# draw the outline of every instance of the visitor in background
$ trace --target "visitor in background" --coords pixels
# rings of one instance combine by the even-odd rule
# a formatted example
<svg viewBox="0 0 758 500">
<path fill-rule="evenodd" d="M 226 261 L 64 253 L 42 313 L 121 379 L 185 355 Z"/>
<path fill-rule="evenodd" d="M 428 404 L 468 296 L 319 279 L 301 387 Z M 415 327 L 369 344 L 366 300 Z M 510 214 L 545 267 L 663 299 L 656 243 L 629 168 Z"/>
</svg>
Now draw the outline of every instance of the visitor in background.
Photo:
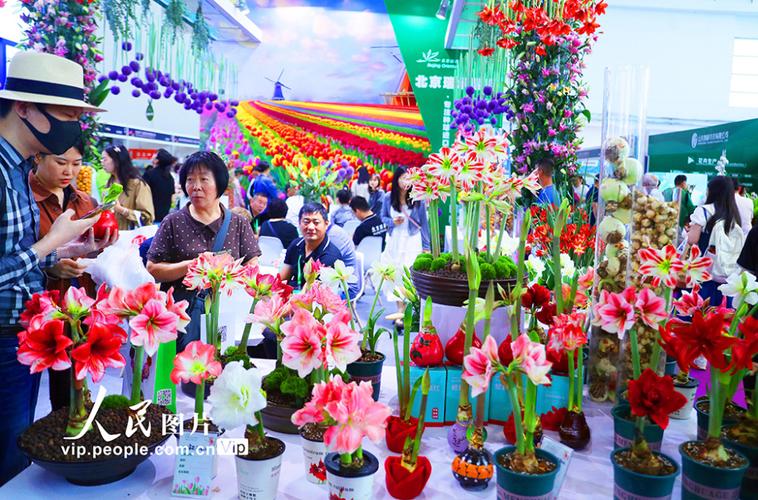
<svg viewBox="0 0 758 500">
<path fill-rule="evenodd" d="M 145 173 L 143 178 L 150 188 L 155 212 L 155 222 L 160 222 L 169 212 L 172 205 L 172 199 L 175 193 L 175 182 L 171 172 L 177 160 L 173 155 L 164 149 L 159 149 L 153 158 L 152 163 L 154 167 Z"/>
<path fill-rule="evenodd" d="M 23 50 L 10 61 L 4 90 L 0 90 L 0 191 L 4 200 L 0 220 L 0 234 L 3 243 L 0 247 L 0 381 L 0 480 L 1 487 L 30 464 L 29 459 L 17 446 L 18 436 L 33 423 L 41 375 L 30 373 L 30 367 L 18 362 L 19 334 L 23 329 L 20 323 L 20 314 L 25 311 L 25 302 L 44 290 L 44 276 L 41 269 L 55 266 L 60 259 L 86 254 L 99 249 L 111 241 L 95 242 L 91 229 L 97 218 L 76 219 L 74 210 L 69 208 L 60 215 L 41 238 L 37 231 L 41 215 L 29 187 L 29 175 L 32 168 L 31 158 L 38 153 L 62 155 L 82 138 L 79 119 L 83 111 L 92 112 L 103 111 L 84 102 L 84 83 L 82 66 L 55 55 Z"/>
<path fill-rule="evenodd" d="M 357 247 L 364 238 L 368 236 L 377 236 L 382 238 L 382 250 L 384 249 L 387 230 L 387 226 L 378 214 L 374 213 L 371 209 L 366 199 L 360 196 L 354 196 L 350 202 L 350 206 L 356 218 L 361 221 L 353 235 L 353 242 Z"/>
<path fill-rule="evenodd" d="M 599 197 L 599 173 L 594 178 L 593 185 L 589 189 L 587 193 L 585 202 L 588 207 L 589 215 L 589 223 L 592 227 L 596 224 L 596 220 L 598 207 Z"/>
<path fill-rule="evenodd" d="M 368 185 L 369 193 L 367 200 L 372 211 L 377 214 L 381 213 L 385 193 L 381 186 L 381 179 L 380 175 L 375 173 L 370 177 Z"/>
<path fill-rule="evenodd" d="M 381 217 L 388 230 L 383 258 L 395 263 L 399 266 L 404 266 L 411 268 L 416 258 L 421 252 L 430 248 L 430 236 L 425 204 L 421 202 L 412 202 L 407 184 L 402 180 L 407 176 L 405 168 L 400 167 L 395 172 L 390 193 L 384 199 Z M 404 308 L 402 303 L 394 296 L 394 290 L 390 287 L 387 291 L 388 300 L 397 302 L 397 312 L 402 312 Z M 396 320 L 395 324 L 399 330 L 403 327 L 402 320 Z"/>
<path fill-rule="evenodd" d="M 303 270 L 306 263 L 311 260 L 319 261 L 322 265 L 332 267 L 337 260 L 343 259 L 337 247 L 330 242 L 330 238 L 327 234 L 328 222 L 328 214 L 326 210 L 321 204 L 313 203 L 307 203 L 302 208 L 299 215 L 300 232 L 303 236 L 292 242 L 287 249 L 284 260 L 279 273 L 282 280 L 287 282 L 297 290 L 301 290 L 306 281 Z"/>
<path fill-rule="evenodd" d="M 679 203 L 679 227 L 683 228 L 690 222 L 690 218 L 696 207 L 692 201 L 690 192 L 688 188 L 686 175 L 680 174 L 674 178 L 674 187 L 663 191 L 664 200 L 668 202 L 674 201 Z"/>
<path fill-rule="evenodd" d="M 543 158 L 537 162 L 538 180 L 542 189 L 540 191 L 537 198 L 537 203 L 541 205 L 549 205 L 554 207 L 558 207 L 561 201 L 558 192 L 553 183 L 553 177 L 555 166 L 554 161 L 550 158 Z"/>
<path fill-rule="evenodd" d="M 250 205 L 250 210 L 252 217 L 251 225 L 254 233 L 258 234 L 262 225 L 268 218 L 267 207 L 268 207 L 269 199 L 264 193 L 258 193 L 253 195 Z"/>
<path fill-rule="evenodd" d="M 287 194 L 286 202 L 288 209 L 288 214 L 287 218 L 295 227 L 299 227 L 299 213 L 305 202 L 304 197 L 299 192 L 299 186 L 290 183 L 287 187 L 286 195 Z"/>
<path fill-rule="evenodd" d="M 718 176 L 711 179 L 708 184 L 707 197 L 704 205 L 697 208 L 692 214 L 690 227 L 688 233 L 688 243 L 699 247 L 702 255 L 709 255 L 713 260 L 713 266 L 710 272 L 712 278 L 701 285 L 700 295 L 705 299 L 710 299 L 710 304 L 714 306 L 721 305 L 723 298 L 722 293 L 717 289 L 719 285 L 725 283 L 728 276 L 737 270 L 737 261 L 745 241 L 745 236 L 741 228 L 741 219 L 734 195 L 734 184 L 730 178 L 723 176 Z"/>
<path fill-rule="evenodd" d="M 88 194 L 73 187 L 72 182 L 76 178 L 81 168 L 84 151 L 84 144 L 80 139 L 74 146 L 61 155 L 41 153 L 37 155 L 35 171 L 29 175 L 29 184 L 40 211 L 39 233 L 42 238 L 49 232 L 53 223 L 68 209 L 74 210 L 75 217 L 79 219 L 95 208 L 97 204 Z M 53 266 L 43 270 L 47 278 L 45 288 L 51 291 L 57 291 L 62 298 L 71 286 L 84 288 L 90 297 L 96 297 L 96 285 L 89 275 L 85 273 L 86 266 L 78 263 L 78 258 L 88 256 L 83 254 L 72 258 L 62 258 Z M 62 371 L 48 370 L 49 380 L 49 394 L 52 412 L 69 405 L 70 400 L 70 369 Z M 109 235 L 107 245 L 114 244 L 118 237 L 118 232 Z"/>
<path fill-rule="evenodd" d="M 735 199 L 741 220 L 741 228 L 746 235 L 749 233 L 752 227 L 754 208 L 752 200 L 742 195 L 744 191 L 744 187 L 740 185 L 739 180 L 735 177 L 732 178 L 735 190 Z"/>
<path fill-rule="evenodd" d="M 342 227 L 349 221 L 356 219 L 350 207 L 351 192 L 347 189 L 344 188 L 337 192 L 337 199 L 338 205 L 331 217 L 332 223 Z"/>
<path fill-rule="evenodd" d="M 107 187 L 116 182 L 122 185 L 124 191 L 119 197 L 113 210 L 116 216 L 120 230 L 127 230 L 153 223 L 155 216 L 151 189 L 140 176 L 138 170 L 133 166 L 127 148 L 123 146 L 112 146 L 105 149 L 102 159 L 103 169 L 110 174 Z"/>
<path fill-rule="evenodd" d="M 574 198 L 576 204 L 583 204 L 589 190 L 589 187 L 584 183 L 584 179 L 579 175 L 577 175 L 572 178 L 572 183 Z"/>
<path fill-rule="evenodd" d="M 251 183 L 248 192 L 248 198 L 252 198 L 254 195 L 263 194 L 269 199 L 273 199 L 279 197 L 278 190 L 272 177 L 271 178 L 270 167 L 268 163 L 262 161 L 252 170 L 257 174 Z"/>
<path fill-rule="evenodd" d="M 659 201 L 664 201 L 663 195 L 658 188 L 660 182 L 658 178 L 654 175 L 650 173 L 643 174 L 642 183 L 642 191 L 647 195 Z"/>
<path fill-rule="evenodd" d="M 327 230 L 327 233 L 333 245 L 340 251 L 341 259 L 346 267 L 352 268 L 357 280 L 353 283 L 348 283 L 348 287 L 351 298 L 355 298 L 361 287 L 362 277 L 358 268 L 358 263 L 355 246 L 351 238 L 344 229 L 331 222 Z"/>
<path fill-rule="evenodd" d="M 268 236 L 276 238 L 280 240 L 286 250 L 290 245 L 299 235 L 296 227 L 291 224 L 286 218 L 288 209 L 285 201 L 277 198 L 269 201 L 267 210 L 269 218 L 261 226 L 259 236 Z"/>
<path fill-rule="evenodd" d="M 360 196 L 367 200 L 368 200 L 370 195 L 369 186 L 370 175 L 367 168 L 364 166 L 360 166 L 357 171 L 357 178 L 351 187 L 352 196 Z"/>
<path fill-rule="evenodd" d="M 229 182 L 228 171 L 222 159 L 213 152 L 202 151 L 191 154 L 186 160 L 179 176 L 183 189 L 190 199 L 190 203 L 181 209 L 168 215 L 162 222 L 147 254 L 147 269 L 160 284 L 163 291 L 173 287 L 176 300 L 188 300 L 190 306 L 187 311 L 191 318 L 190 324 L 186 327 L 186 333 L 180 333 L 177 342 L 177 352 L 181 352 L 191 340 L 200 340 L 200 318 L 204 310 L 204 295 L 186 289 L 182 282 L 191 262 L 204 252 L 226 251 L 235 259 L 242 259 L 245 264 L 256 262 L 261 253 L 249 223 L 243 217 L 224 208 L 219 199 L 226 190 Z M 213 248 L 218 238 L 219 248 Z"/>
</svg>

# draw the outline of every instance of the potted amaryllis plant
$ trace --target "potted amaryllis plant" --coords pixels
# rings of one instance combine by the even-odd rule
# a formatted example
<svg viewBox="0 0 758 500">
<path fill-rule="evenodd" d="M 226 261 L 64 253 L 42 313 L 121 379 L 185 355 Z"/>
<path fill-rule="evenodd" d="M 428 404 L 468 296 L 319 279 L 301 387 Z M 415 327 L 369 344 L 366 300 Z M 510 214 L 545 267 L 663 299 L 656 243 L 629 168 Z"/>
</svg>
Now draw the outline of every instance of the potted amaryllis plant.
<svg viewBox="0 0 758 500">
<path fill-rule="evenodd" d="M 185 383 L 192 383 L 195 389 L 194 402 L 194 408 L 197 420 L 202 422 L 206 421 L 204 410 L 204 400 L 206 396 L 206 385 L 222 373 L 222 365 L 217 359 L 217 351 L 214 345 L 197 340 L 190 342 L 182 352 L 176 355 L 174 362 L 174 367 L 171 373 L 171 379 L 174 384 Z M 192 419 L 186 419 L 185 428 L 192 425 Z"/>
<path fill-rule="evenodd" d="M 285 443 L 279 439 L 265 435 L 260 411 L 266 406 L 266 396 L 262 389 L 262 376 L 257 368 L 246 368 L 243 361 L 229 362 L 214 383 L 208 400 L 212 405 L 212 418 L 214 423 L 223 429 L 230 430 L 244 425 L 248 448 L 247 454 L 235 456 L 239 498 L 254 498 L 262 500 L 272 500 L 276 497 L 281 467 L 282 456 L 285 450 Z"/>
<path fill-rule="evenodd" d="M 390 456 L 386 458 L 384 466 L 386 475 L 385 480 L 388 493 L 395 498 L 402 499 L 411 499 L 420 495 L 429 479 L 432 471 L 431 463 L 427 457 L 419 455 L 420 444 L 424 429 L 424 421 L 427 405 L 427 401 L 430 388 L 430 376 L 427 368 L 421 378 L 421 392 L 422 396 L 419 417 L 415 430 L 415 436 L 406 436 L 401 456 Z"/>
<path fill-rule="evenodd" d="M 483 274 L 477 296 L 485 297 L 487 282 L 494 280 L 501 286 L 511 288 L 517 267 L 504 247 L 509 238 L 506 234 L 506 222 L 511 214 L 514 202 L 524 188 L 536 192 L 539 187 L 536 175 L 526 177 L 508 176 L 500 165 L 507 158 L 507 141 L 503 132 L 495 133 L 491 127 L 484 126 L 469 135 L 459 134 L 452 146 L 443 148 L 437 153 L 430 155 L 428 162 L 420 167 L 410 170 L 407 175 L 412 199 L 427 202 L 431 244 L 431 253 L 423 253 L 418 256 L 411 271 L 414 283 L 421 297 L 431 296 L 435 303 L 460 307 L 470 294 L 466 276 L 463 249 L 459 247 L 459 224 L 464 231 L 463 240 L 474 252 Z M 443 204 L 449 205 L 451 232 L 451 253 L 441 252 L 439 245 L 442 235 L 438 212 Z M 499 227 L 493 235 L 491 222 L 496 216 L 500 221 Z M 458 207 L 463 207 L 464 221 L 458 221 Z M 484 226 L 484 236 L 480 239 L 480 230 Z"/>
<path fill-rule="evenodd" d="M 340 376 L 332 376 L 329 380 L 315 384 L 310 401 L 293 415 L 293 421 L 296 425 L 317 424 L 326 427 L 324 441 L 329 452 L 324 459 L 329 487 L 330 498 L 348 497 L 357 500 L 368 500 L 372 498 L 373 477 L 378 469 L 379 464 L 376 457 L 363 449 L 361 442 L 365 436 L 377 443 L 385 433 L 386 421 L 392 411 L 384 404 L 373 400 L 370 382 L 351 382 L 346 384 Z"/>
<path fill-rule="evenodd" d="M 96 298 L 89 297 L 83 288 L 70 287 L 62 298 L 55 292 L 36 293 L 27 303 L 20 320 L 25 328 L 19 335 L 18 360 L 34 373 L 50 368 L 57 371 L 71 369 L 70 406 L 53 412 L 34 423 L 19 437 L 18 445 L 35 463 L 77 484 L 92 485 L 113 482 L 128 475 L 169 437 L 158 433 L 145 432 L 146 427 L 140 427 L 141 431 L 126 436 L 126 422 L 134 411 L 145 409 L 145 419 L 154 429 L 160 428 L 163 415 L 168 411 L 165 407 L 142 402 L 140 396 L 141 364 L 136 376 L 136 404 L 121 395 L 106 396 L 102 385 L 94 404 L 91 399 L 87 381 L 100 382 L 107 367 L 122 368 L 126 363 L 119 349 L 127 340 L 127 334 L 121 327 L 122 319 L 129 317 L 133 344 L 155 351 L 159 343 L 175 338 L 187 302 L 174 303 L 171 293 L 158 292 L 153 284 L 150 289 L 143 288 L 130 292 L 114 289 L 108 294 L 104 286 L 99 289 Z M 93 456 L 95 446 L 121 446 L 127 449 L 148 451 L 115 456 Z M 85 446 L 85 456 L 75 455 L 71 442 Z"/>
<path fill-rule="evenodd" d="M 361 344 L 361 358 L 347 366 L 347 371 L 353 381 L 368 381 L 372 382 L 374 400 L 378 400 L 380 392 L 383 363 L 386 358 L 384 354 L 376 351 L 376 346 L 380 337 L 384 334 L 390 332 L 386 328 L 378 327 L 377 323 L 384 314 L 384 309 L 374 312 L 384 285 L 394 286 L 399 277 L 399 271 L 397 265 L 383 258 L 373 264 L 371 270 L 371 278 L 376 292 L 370 308 L 366 322 L 361 331 L 363 338 Z"/>
<path fill-rule="evenodd" d="M 493 375 L 499 374 L 503 384 L 507 389 L 513 410 L 517 445 L 502 448 L 495 453 L 494 459 L 497 469 L 498 488 L 504 490 L 507 495 L 537 497 L 549 494 L 553 489 L 554 480 L 559 467 L 559 461 L 557 457 L 541 449 L 535 449 L 534 436 L 539 417 L 536 412 L 537 386 L 551 383 L 548 376 L 552 364 L 546 359 L 545 346 L 530 339 L 527 334 L 523 333 L 511 344 L 513 359 L 507 366 L 500 363 L 497 344 L 492 336 L 487 337 L 480 349 L 474 348 L 464 359 L 464 378 L 471 387 L 473 396 L 486 393 Z M 492 476 L 492 464 L 488 470 L 480 470 L 480 474 Z M 453 473 L 460 473 L 454 460 Z M 525 386 L 521 381 L 523 374 L 527 377 Z"/>
</svg>

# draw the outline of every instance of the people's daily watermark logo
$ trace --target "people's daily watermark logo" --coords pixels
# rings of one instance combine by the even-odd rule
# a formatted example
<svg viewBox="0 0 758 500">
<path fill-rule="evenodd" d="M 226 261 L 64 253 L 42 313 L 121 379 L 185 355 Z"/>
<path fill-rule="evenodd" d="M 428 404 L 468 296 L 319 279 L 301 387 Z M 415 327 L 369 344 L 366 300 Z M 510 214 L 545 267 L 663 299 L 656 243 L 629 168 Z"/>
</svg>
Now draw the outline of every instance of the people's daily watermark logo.
<svg viewBox="0 0 758 500">
<path fill-rule="evenodd" d="M 129 407 L 127 423 L 123 433 L 111 433 L 96 419 L 107 392 L 104 387 L 100 386 L 95 403 L 82 429 L 77 435 L 63 437 L 72 443 L 60 446 L 65 455 L 80 458 L 91 455 L 92 459 L 117 456 L 125 458 L 135 455 L 147 456 L 151 454 L 150 446 L 134 442 L 126 445 L 109 444 L 123 435 L 127 438 L 132 438 L 139 430 L 145 438 L 150 438 L 153 432 L 152 425 L 147 418 L 147 412 L 152 400 L 145 400 Z M 209 446 L 180 445 L 175 447 L 172 441 L 155 448 L 152 453 L 158 455 L 186 455 L 190 454 L 201 455 L 246 455 L 248 451 L 248 441 L 244 438 L 212 438 L 208 440 Z M 193 413 L 191 428 L 185 429 L 183 413 L 173 414 L 163 413 L 161 417 L 161 436 L 172 435 L 180 436 L 186 433 L 193 434 L 199 430 L 205 435 L 210 435 L 209 420 Z M 77 443 L 86 433 L 98 431 L 105 445 L 83 445 Z"/>
</svg>

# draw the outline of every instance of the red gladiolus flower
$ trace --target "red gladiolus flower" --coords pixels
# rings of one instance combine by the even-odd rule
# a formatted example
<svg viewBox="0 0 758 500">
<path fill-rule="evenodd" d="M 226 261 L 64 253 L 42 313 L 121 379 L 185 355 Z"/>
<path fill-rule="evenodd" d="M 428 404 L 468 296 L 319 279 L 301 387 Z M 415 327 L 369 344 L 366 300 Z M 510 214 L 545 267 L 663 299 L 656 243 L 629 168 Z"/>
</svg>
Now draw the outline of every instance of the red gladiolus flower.
<svg viewBox="0 0 758 500">
<path fill-rule="evenodd" d="M 544 46 L 542 44 L 535 49 L 535 52 L 537 55 L 544 56 L 546 55 L 546 51 Z"/>
<path fill-rule="evenodd" d="M 659 377 L 651 368 L 646 368 L 638 379 L 630 381 L 628 387 L 628 397 L 633 415 L 648 418 L 659 426 L 664 429 L 669 425 L 669 414 L 679 409 L 687 403 L 687 398 L 674 390 L 673 379 L 669 376 Z"/>
<path fill-rule="evenodd" d="M 490 47 L 485 47 L 483 48 L 482 48 L 477 51 L 479 55 L 486 57 L 492 56 L 494 53 L 494 48 Z"/>
<path fill-rule="evenodd" d="M 77 380 L 83 380 L 88 374 L 92 376 L 93 382 L 98 382 L 103 378 L 106 367 L 122 368 L 125 364 L 125 359 L 119 351 L 121 345 L 126 338 L 126 334 L 120 327 L 100 324 L 92 324 L 89 329 L 86 342 L 72 350 L 71 356 L 75 362 L 75 373 Z"/>
<path fill-rule="evenodd" d="M 702 355 L 717 369 L 726 371 L 728 363 L 724 353 L 739 339 L 726 336 L 726 322 L 723 313 L 711 312 L 705 318 L 700 310 L 694 312 L 691 323 L 673 321 L 665 328 L 660 328 L 661 338 L 661 344 L 669 355 L 674 355 L 681 370 L 689 370 L 690 365 L 698 356 Z"/>
<path fill-rule="evenodd" d="M 503 38 L 498 39 L 496 43 L 498 47 L 505 49 L 510 49 L 514 48 L 517 44 L 517 41 L 511 38 L 507 37 L 503 37 Z"/>
<path fill-rule="evenodd" d="M 744 337 L 733 345 L 731 351 L 731 362 L 728 368 L 731 371 L 736 372 L 743 369 L 748 370 L 752 370 L 753 364 L 753 358 L 758 352 L 758 321 L 753 317 L 747 317 L 739 327 Z"/>
<path fill-rule="evenodd" d="M 35 373 L 43 371 L 48 368 L 59 371 L 69 368 L 71 364 L 67 350 L 73 343 L 71 339 L 65 335 L 65 325 L 62 320 L 57 319 L 46 322 L 39 330 L 23 331 L 18 334 L 19 346 L 17 353 L 17 359 L 22 364 L 30 366 L 30 372 Z"/>
</svg>

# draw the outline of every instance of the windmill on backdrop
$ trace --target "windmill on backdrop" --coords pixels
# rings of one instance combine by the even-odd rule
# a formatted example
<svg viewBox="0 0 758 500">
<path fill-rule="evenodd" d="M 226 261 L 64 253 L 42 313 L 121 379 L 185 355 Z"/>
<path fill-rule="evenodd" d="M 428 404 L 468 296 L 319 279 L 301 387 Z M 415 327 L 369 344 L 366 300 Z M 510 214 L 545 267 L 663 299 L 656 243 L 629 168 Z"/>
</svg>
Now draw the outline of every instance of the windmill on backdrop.
<svg viewBox="0 0 758 500">
<path fill-rule="evenodd" d="M 379 45 L 369 47 L 372 49 L 389 49 L 391 55 L 399 65 L 400 69 L 399 80 L 393 92 L 386 92 L 382 94 L 386 104 L 400 106 L 415 107 L 417 104 L 404 62 L 397 53 L 398 45 Z"/>
<path fill-rule="evenodd" d="M 274 83 L 274 90 L 272 100 L 276 101 L 285 100 L 282 88 L 287 88 L 288 90 L 292 90 L 291 88 L 281 82 L 282 75 L 284 70 L 282 70 L 279 76 L 276 80 L 270 79 L 272 78 L 264 77 L 270 82 Z"/>
</svg>

